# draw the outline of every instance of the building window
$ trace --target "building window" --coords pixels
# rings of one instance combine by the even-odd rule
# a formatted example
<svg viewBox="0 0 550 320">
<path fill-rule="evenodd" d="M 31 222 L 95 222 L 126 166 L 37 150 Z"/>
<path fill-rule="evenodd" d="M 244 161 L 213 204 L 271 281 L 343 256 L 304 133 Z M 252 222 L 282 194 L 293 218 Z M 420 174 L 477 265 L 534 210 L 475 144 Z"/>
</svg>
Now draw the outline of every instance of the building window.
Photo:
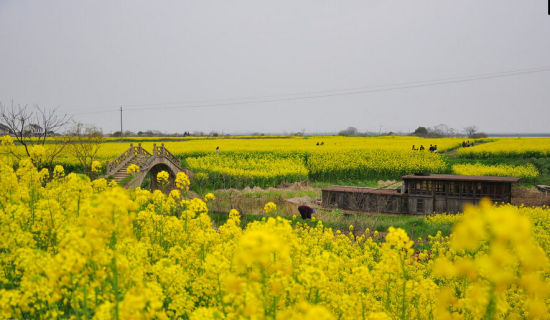
<svg viewBox="0 0 550 320">
<path fill-rule="evenodd" d="M 424 211 L 424 200 L 422 199 L 417 199 L 416 208 L 418 213 L 423 213 Z"/>
<path fill-rule="evenodd" d="M 454 182 L 449 182 L 448 185 L 448 194 L 453 195 L 458 195 L 460 193 L 459 190 L 458 183 Z"/>
<path fill-rule="evenodd" d="M 438 182 L 434 182 L 435 186 L 435 190 L 437 194 L 444 194 L 445 192 L 445 186 L 446 182 L 440 181 L 436 181 Z"/>
</svg>

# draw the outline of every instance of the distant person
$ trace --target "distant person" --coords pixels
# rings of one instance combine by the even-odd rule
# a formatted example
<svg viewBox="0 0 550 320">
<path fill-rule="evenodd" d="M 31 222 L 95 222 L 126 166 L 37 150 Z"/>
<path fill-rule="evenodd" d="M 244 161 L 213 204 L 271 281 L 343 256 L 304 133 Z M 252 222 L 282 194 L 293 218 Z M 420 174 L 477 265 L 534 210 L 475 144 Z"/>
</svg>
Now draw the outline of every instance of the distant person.
<svg viewBox="0 0 550 320">
<path fill-rule="evenodd" d="M 324 145 L 324 144 L 323 140 L 320 144 L 320 145 Z"/>
<path fill-rule="evenodd" d="M 220 149 L 218 145 L 216 148 L 216 153 L 219 154 L 220 153 Z"/>
<path fill-rule="evenodd" d="M 418 149 L 414 146 L 416 145 L 412 145 L 412 150 L 415 151 Z"/>
<path fill-rule="evenodd" d="M 437 153 L 438 152 L 437 147 L 437 145 L 434 145 L 433 150 L 434 153 Z"/>
<path fill-rule="evenodd" d="M 303 219 L 311 219 L 312 216 L 313 215 L 311 214 L 316 212 L 316 210 L 306 205 L 302 205 L 298 207 L 298 211 L 299 211 L 302 218 Z"/>
<path fill-rule="evenodd" d="M 421 151 L 425 150 L 424 146 L 422 144 L 419 149 Z"/>
<path fill-rule="evenodd" d="M 462 147 L 465 148 L 466 147 L 466 143 L 464 140 L 462 143 Z"/>
<path fill-rule="evenodd" d="M 317 142 L 316 145 L 319 146 L 319 142 Z"/>
<path fill-rule="evenodd" d="M 469 147 L 471 146 L 470 141 L 469 143 L 469 139 L 466 143 L 466 146 Z"/>
<path fill-rule="evenodd" d="M 434 151 L 434 148 L 432 144 L 430 144 L 429 151 L 432 152 Z"/>
</svg>

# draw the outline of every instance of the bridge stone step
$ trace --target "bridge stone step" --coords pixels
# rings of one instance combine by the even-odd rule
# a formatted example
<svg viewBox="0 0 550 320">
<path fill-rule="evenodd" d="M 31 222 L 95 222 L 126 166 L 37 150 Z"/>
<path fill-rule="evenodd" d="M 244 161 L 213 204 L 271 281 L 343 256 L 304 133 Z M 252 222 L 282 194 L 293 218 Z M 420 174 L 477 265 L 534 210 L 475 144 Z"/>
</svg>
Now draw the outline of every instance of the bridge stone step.
<svg viewBox="0 0 550 320">
<path fill-rule="evenodd" d="M 116 173 L 112 176 L 117 177 L 124 177 L 129 176 L 125 173 Z"/>
</svg>

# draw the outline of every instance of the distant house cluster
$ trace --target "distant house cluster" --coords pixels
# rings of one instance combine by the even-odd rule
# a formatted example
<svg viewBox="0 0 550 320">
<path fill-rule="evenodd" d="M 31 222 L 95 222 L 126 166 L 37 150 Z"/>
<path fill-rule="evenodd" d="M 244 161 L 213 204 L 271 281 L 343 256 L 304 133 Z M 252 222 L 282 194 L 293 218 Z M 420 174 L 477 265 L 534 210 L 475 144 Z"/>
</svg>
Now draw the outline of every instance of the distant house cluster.
<svg viewBox="0 0 550 320">
<path fill-rule="evenodd" d="M 44 134 L 44 130 L 41 126 L 34 124 L 30 124 L 26 126 L 25 125 L 24 131 L 26 135 L 34 136 L 38 136 Z"/>
<path fill-rule="evenodd" d="M 29 124 L 29 125 L 24 126 L 22 134 L 26 136 L 39 136 L 44 134 L 44 130 L 41 126 L 34 124 Z M 14 131 L 10 129 L 7 125 L 0 123 L 0 136 L 9 135 L 15 135 Z"/>
<path fill-rule="evenodd" d="M 13 134 L 12 133 L 10 129 L 5 125 L 1 123 L 0 124 L 0 136 L 9 135 Z"/>
</svg>

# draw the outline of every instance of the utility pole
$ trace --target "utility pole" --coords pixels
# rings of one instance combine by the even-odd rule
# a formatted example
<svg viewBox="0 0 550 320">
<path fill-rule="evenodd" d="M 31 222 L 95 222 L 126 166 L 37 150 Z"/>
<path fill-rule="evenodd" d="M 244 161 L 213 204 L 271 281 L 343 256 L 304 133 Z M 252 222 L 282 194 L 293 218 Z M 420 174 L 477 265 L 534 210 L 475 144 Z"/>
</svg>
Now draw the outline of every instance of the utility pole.
<svg viewBox="0 0 550 320">
<path fill-rule="evenodd" d="M 120 107 L 120 124 L 121 140 L 123 136 L 123 127 L 122 120 L 123 122 L 122 117 L 122 104 Z"/>
</svg>

